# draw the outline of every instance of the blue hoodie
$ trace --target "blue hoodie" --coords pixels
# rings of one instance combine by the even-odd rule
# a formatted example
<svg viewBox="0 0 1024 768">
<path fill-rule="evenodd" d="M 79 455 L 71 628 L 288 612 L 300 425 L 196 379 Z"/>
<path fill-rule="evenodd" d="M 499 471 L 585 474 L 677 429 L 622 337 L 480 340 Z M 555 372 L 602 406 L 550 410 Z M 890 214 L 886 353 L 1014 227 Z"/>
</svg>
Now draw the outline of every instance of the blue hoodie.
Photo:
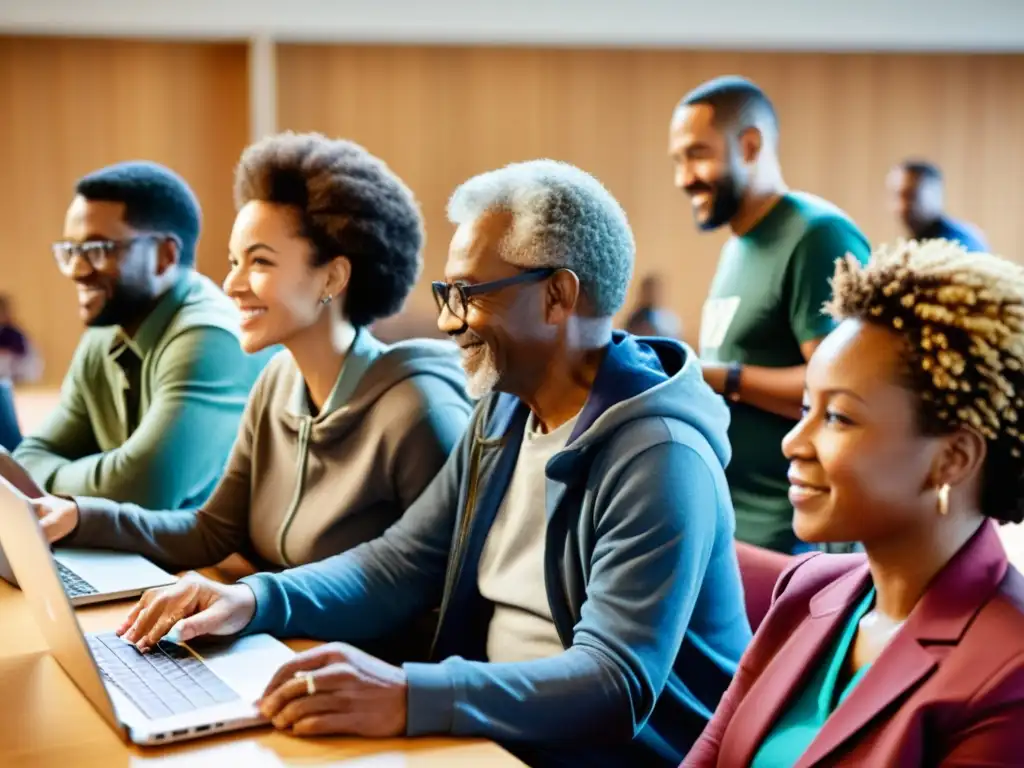
<svg viewBox="0 0 1024 768">
<path fill-rule="evenodd" d="M 568 445 L 548 462 L 545 582 L 553 620 L 565 651 L 554 657 L 515 663 L 487 663 L 484 649 L 491 608 L 477 590 L 478 559 L 513 472 L 529 411 L 518 399 L 505 394 L 488 396 L 477 405 L 471 426 L 441 472 L 395 525 L 378 539 L 326 561 L 276 574 L 260 574 L 244 579 L 257 596 L 257 611 L 247 631 L 355 642 L 380 637 L 441 602 L 434 654 L 440 663 L 406 663 L 408 683 L 408 735 L 447 734 L 488 738 L 505 744 L 532 762 L 624 766 L 678 763 L 701 732 L 732 677 L 750 635 L 733 541 L 734 518 L 724 471 L 729 458 L 727 407 L 702 380 L 699 361 L 684 344 L 660 339 L 641 340 L 616 332 Z"/>
</svg>

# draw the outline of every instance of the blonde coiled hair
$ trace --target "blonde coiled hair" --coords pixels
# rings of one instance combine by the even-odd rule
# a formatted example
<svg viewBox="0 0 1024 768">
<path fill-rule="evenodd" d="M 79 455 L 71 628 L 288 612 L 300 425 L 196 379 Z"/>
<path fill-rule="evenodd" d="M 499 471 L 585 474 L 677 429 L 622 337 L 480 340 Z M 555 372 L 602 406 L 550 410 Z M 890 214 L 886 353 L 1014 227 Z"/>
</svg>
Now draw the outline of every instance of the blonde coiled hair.
<svg viewBox="0 0 1024 768">
<path fill-rule="evenodd" d="M 837 320 L 852 318 L 887 326 L 905 338 L 909 386 L 919 394 L 921 428 L 928 434 L 943 434 L 968 426 L 984 436 L 988 444 L 982 503 L 986 515 L 1005 521 L 1020 522 L 1024 516 L 1024 439 L 1019 422 L 1024 410 L 1024 268 L 996 255 L 966 251 L 959 243 L 945 240 L 907 241 L 877 249 L 866 266 L 849 256 L 838 261 L 832 283 L 833 297 L 824 309 Z"/>
</svg>

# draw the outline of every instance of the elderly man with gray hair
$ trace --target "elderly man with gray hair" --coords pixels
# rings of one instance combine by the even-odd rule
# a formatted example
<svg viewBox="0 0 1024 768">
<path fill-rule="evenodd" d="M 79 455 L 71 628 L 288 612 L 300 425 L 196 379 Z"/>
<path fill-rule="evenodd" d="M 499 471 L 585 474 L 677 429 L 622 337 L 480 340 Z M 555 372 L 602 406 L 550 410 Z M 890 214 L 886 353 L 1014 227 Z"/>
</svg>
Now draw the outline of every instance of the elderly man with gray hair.
<svg viewBox="0 0 1024 768">
<path fill-rule="evenodd" d="M 299 655 L 276 673 L 259 705 L 275 726 L 300 735 L 342 733 L 375 736 L 443 734 L 489 738 L 502 743 L 532 765 L 619 766 L 676 765 L 712 714 L 750 637 L 734 548 L 734 519 L 723 468 L 729 457 L 727 408 L 703 381 L 699 359 L 678 341 L 637 338 L 612 330 L 612 318 L 623 302 L 634 264 L 634 239 L 622 208 L 597 180 L 571 165 L 535 160 L 478 176 L 457 189 L 448 208 L 455 231 L 444 280 L 433 284 L 441 328 L 458 343 L 477 405 L 470 428 L 439 475 L 401 519 L 379 539 L 325 561 L 275 574 L 258 574 L 230 587 L 194 577 L 143 598 L 128 639 L 152 643 L 172 628 L 184 640 L 200 635 L 263 632 L 338 641 Z M 384 635 L 422 611 L 441 604 L 432 662 L 392 666 L 344 644 Z M 188 593 L 185 619 L 175 608 Z"/>
</svg>

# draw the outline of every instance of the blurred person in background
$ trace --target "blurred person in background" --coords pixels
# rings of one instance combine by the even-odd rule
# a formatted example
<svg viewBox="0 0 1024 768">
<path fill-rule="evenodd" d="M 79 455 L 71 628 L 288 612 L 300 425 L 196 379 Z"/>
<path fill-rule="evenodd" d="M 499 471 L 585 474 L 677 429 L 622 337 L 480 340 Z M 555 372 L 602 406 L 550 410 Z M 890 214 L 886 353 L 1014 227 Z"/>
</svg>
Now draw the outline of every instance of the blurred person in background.
<svg viewBox="0 0 1024 768">
<path fill-rule="evenodd" d="M 639 286 L 639 294 L 635 308 L 631 312 L 625 326 L 625 331 L 638 336 L 658 336 L 666 338 L 681 338 L 681 324 L 679 318 L 670 310 L 664 307 L 664 301 L 662 293 L 662 276 L 658 274 L 649 274 L 644 277 Z"/>
<path fill-rule="evenodd" d="M 43 490 L 57 494 L 100 496 L 165 509 L 188 507 L 206 499 L 222 473 L 250 389 L 268 357 L 247 355 L 241 348 L 238 310 L 216 285 L 195 271 L 196 244 L 200 233 L 200 207 L 189 185 L 172 170 L 151 162 L 126 162 L 103 168 L 80 178 L 66 216 L 63 238 L 51 247 L 58 269 L 76 285 L 79 314 L 86 327 L 63 383 L 59 404 L 37 432 L 24 438 L 13 455 Z"/>
<path fill-rule="evenodd" d="M 22 435 L 15 402 L 13 385 L 10 379 L 0 378 L 0 473 L 7 477 L 12 471 L 17 471 L 17 464 L 12 465 L 13 460 L 8 454 L 18 446 L 22 439 Z M 29 487 L 35 492 L 34 482 Z"/>
<path fill-rule="evenodd" d="M 931 239 L 944 239 L 958 242 L 969 251 L 984 252 L 989 249 L 982 231 L 972 224 L 952 218 L 944 212 L 944 182 L 941 170 L 934 164 L 916 160 L 906 160 L 892 169 L 887 178 L 891 209 L 909 238 L 918 240 Z"/>
<path fill-rule="evenodd" d="M 9 452 L 15 450 L 22 440 L 22 436 L 16 410 L 14 396 L 14 384 L 35 382 L 42 373 L 41 359 L 36 352 L 14 318 L 11 300 L 7 294 L 0 294 L 0 449 Z M 0 466 L 0 472 L 4 472 L 4 467 Z M 9 457 L 5 457 L 4 461 L 10 461 Z"/>
<path fill-rule="evenodd" d="M 438 477 L 384 536 L 329 560 L 276 574 L 258 574 L 229 587 L 193 575 L 169 589 L 147 592 L 118 632 L 129 642 L 149 648 L 174 626 L 184 641 L 200 635 L 257 632 L 351 642 L 394 629 L 441 598 L 441 615 L 430 663 L 389 664 L 336 641 L 299 656 L 278 670 L 259 705 L 275 727 L 297 735 L 352 734 L 373 737 L 448 735 L 495 739 L 533 766 L 664 766 L 679 763 L 708 720 L 750 637 L 733 541 L 734 523 L 723 466 L 728 461 L 727 410 L 702 379 L 697 357 L 677 340 L 637 338 L 611 329 L 632 273 L 635 245 L 622 207 L 594 177 L 566 164 L 534 160 L 475 177 L 455 191 L 448 213 L 456 227 L 443 280 L 433 284 L 439 327 L 459 343 L 471 394 L 480 399 L 468 431 Z"/>
<path fill-rule="evenodd" d="M 812 555 L 797 559 L 778 581 L 772 606 L 710 724 L 683 765 L 704 768 L 803 766 L 1017 766 L 1024 750 L 1024 578 L 1008 561 L 994 524 L 1024 519 L 1024 398 L 1024 268 L 943 240 L 879 250 L 866 268 L 852 257 L 838 264 L 829 311 L 840 324 L 815 351 L 808 366 L 803 418 L 785 439 L 797 535 L 805 541 L 862 541 L 866 555 Z"/>
<path fill-rule="evenodd" d="M 729 433 L 734 455 L 727 470 L 737 521 L 737 539 L 786 553 L 808 548 L 795 537 L 781 440 L 799 418 L 806 361 L 835 324 L 821 309 L 831 294 L 829 283 L 836 260 L 848 253 L 865 262 L 869 256 L 869 243 L 854 222 L 833 204 L 812 195 L 790 190 L 784 181 L 778 155 L 779 123 L 772 102 L 754 82 L 728 75 L 704 83 L 684 97 L 672 115 L 668 148 L 675 167 L 675 185 L 689 197 L 697 227 L 706 232 L 728 225 L 732 234 L 723 248 L 702 316 L 699 347 L 706 381 L 729 402 L 732 416 Z"/>
<path fill-rule="evenodd" d="M 7 294 L 0 294 L 0 380 L 7 379 L 15 383 L 31 383 L 37 381 L 42 373 L 42 360 L 14 318 L 11 299 Z"/>
<path fill-rule="evenodd" d="M 238 209 L 229 247 L 230 270 L 223 287 L 242 315 L 241 344 L 248 354 L 283 345 L 255 385 L 224 475 L 209 500 L 198 509 L 160 512 L 100 498 L 45 499 L 38 504 L 49 538 L 75 545 L 137 552 L 176 571 L 212 565 L 239 551 L 262 569 L 278 569 L 318 561 L 375 538 L 395 522 L 430 483 L 465 430 L 471 409 L 456 346 L 450 342 L 409 341 L 388 347 L 368 331 L 368 325 L 399 310 L 419 277 L 424 236 L 420 211 L 409 188 L 381 161 L 356 144 L 312 134 L 283 133 L 247 147 L 236 169 L 235 198 Z"/>
</svg>

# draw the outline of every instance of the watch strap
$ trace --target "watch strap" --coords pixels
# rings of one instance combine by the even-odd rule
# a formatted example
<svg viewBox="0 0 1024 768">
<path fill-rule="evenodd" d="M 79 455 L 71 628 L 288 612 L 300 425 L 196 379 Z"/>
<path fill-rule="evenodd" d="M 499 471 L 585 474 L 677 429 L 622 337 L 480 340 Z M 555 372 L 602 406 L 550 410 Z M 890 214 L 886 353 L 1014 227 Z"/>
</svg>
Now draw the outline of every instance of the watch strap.
<svg viewBox="0 0 1024 768">
<path fill-rule="evenodd" d="M 726 399 L 732 402 L 737 402 L 739 398 L 740 384 L 742 370 L 742 366 L 738 363 L 730 363 L 727 368 L 723 394 Z"/>
</svg>

